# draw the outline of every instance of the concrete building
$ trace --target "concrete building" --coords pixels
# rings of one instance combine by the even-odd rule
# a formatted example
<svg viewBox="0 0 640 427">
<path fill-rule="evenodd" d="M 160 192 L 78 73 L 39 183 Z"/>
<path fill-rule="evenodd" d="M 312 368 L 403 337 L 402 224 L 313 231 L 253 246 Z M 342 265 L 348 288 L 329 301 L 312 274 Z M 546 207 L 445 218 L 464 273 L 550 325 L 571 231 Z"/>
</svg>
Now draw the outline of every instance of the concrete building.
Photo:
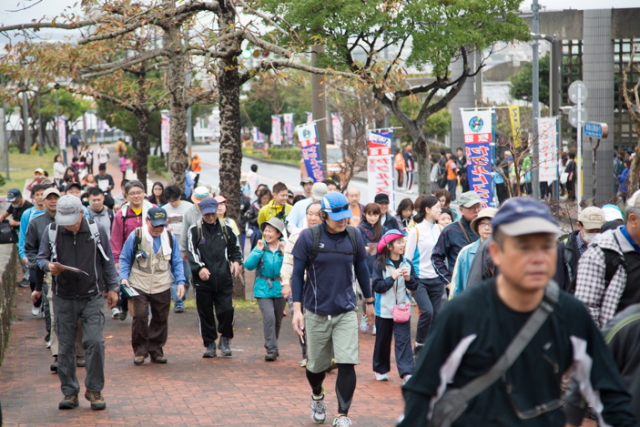
<svg viewBox="0 0 640 427">
<path fill-rule="evenodd" d="M 568 87 L 574 80 L 582 80 L 588 88 L 588 98 L 585 104 L 589 121 L 608 123 L 610 136 L 602 141 L 597 151 L 597 190 L 596 203 L 602 204 L 612 196 L 613 180 L 612 161 L 614 150 L 635 147 L 638 141 L 620 89 L 622 71 L 628 63 L 633 40 L 640 45 L 640 8 L 623 9 L 575 10 L 540 12 L 540 33 L 562 39 L 563 49 L 562 106 L 572 105 L 568 98 Z M 450 105 L 452 116 L 452 148 L 462 145 L 463 138 L 458 109 L 480 106 L 476 101 L 478 97 L 475 88 L 479 86 L 470 80 Z M 591 195 L 593 156 L 588 138 L 583 138 L 584 173 L 585 198 Z M 563 128 L 562 139 L 569 140 L 569 146 L 575 148 L 575 130 Z M 461 74 L 454 63 L 452 70 L 454 76 Z M 640 77 L 636 71 L 631 80 L 637 82 Z M 634 60 L 640 66 L 640 53 Z M 547 42 L 541 41 L 541 46 Z"/>
</svg>

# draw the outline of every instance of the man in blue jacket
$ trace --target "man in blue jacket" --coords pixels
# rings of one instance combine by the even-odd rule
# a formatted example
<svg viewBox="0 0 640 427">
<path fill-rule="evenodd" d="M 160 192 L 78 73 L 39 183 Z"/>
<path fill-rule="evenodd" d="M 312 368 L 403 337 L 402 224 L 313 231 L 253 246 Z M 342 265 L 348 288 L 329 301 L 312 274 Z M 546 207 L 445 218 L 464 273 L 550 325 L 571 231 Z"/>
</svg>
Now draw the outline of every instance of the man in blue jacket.
<svg viewBox="0 0 640 427">
<path fill-rule="evenodd" d="M 462 217 L 459 221 L 450 224 L 443 229 L 433 251 L 432 260 L 435 270 L 447 283 L 451 282 L 451 275 L 459 253 L 462 248 L 478 240 L 479 236 L 472 230 L 470 224 L 477 217 L 480 210 L 482 201 L 478 195 L 472 191 L 460 194 L 459 199 L 459 204 Z"/>
<path fill-rule="evenodd" d="M 369 272 L 366 262 L 366 252 L 361 234 L 346 224 L 352 215 L 347 198 L 339 192 L 328 192 L 321 202 L 321 213 L 324 223 L 302 230 L 293 250 L 294 264 L 292 279 L 292 288 L 294 305 L 293 328 L 302 337 L 306 329 L 308 359 L 306 369 L 306 376 L 312 390 L 311 416 L 316 423 L 323 423 L 326 418 L 326 407 L 323 401 L 325 391 L 323 385 L 326 370 L 332 365 L 332 349 L 335 354 L 335 361 L 338 366 L 338 375 L 336 381 L 336 391 L 338 399 L 338 415 L 333 423 L 333 427 L 349 427 L 351 423 L 348 413 L 356 386 L 356 375 L 354 365 L 359 364 L 358 353 L 357 302 L 353 286 L 354 270 L 366 302 L 367 319 L 370 327 L 375 319 Z M 302 304 L 306 308 L 303 315 Z"/>
</svg>

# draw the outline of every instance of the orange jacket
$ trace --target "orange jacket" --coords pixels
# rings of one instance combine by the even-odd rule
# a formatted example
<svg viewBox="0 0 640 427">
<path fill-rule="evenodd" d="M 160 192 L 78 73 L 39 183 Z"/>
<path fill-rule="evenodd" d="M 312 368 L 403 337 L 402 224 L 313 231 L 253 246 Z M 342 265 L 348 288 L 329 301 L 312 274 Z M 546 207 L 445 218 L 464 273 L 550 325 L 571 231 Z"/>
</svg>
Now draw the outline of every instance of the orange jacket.
<svg viewBox="0 0 640 427">
<path fill-rule="evenodd" d="M 394 164 L 395 171 L 396 170 L 400 170 L 405 171 L 406 167 L 404 157 L 402 152 L 398 152 L 395 157 Z"/>
<path fill-rule="evenodd" d="M 191 166 L 191 170 L 194 172 L 201 172 L 201 159 L 198 157 L 200 156 L 195 155 L 192 159 Z"/>
</svg>

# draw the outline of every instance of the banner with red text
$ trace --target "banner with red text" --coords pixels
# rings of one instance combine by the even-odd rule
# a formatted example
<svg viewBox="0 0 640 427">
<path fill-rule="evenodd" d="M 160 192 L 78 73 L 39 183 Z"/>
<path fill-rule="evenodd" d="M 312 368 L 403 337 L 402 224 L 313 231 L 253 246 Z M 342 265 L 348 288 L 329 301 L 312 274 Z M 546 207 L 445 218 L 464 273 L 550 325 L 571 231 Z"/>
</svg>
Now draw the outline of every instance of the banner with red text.
<svg viewBox="0 0 640 427">
<path fill-rule="evenodd" d="M 482 200 L 482 207 L 496 207 L 494 195 L 494 184 L 493 180 L 494 172 L 495 141 L 494 134 L 494 110 L 461 110 L 464 132 L 465 152 L 467 160 L 467 172 L 469 187 L 470 191 L 476 192 Z"/>
<path fill-rule="evenodd" d="M 165 110 L 161 112 L 161 151 L 166 154 L 170 152 L 170 115 L 169 111 Z"/>
<path fill-rule="evenodd" d="M 333 136 L 335 146 L 342 146 L 342 131 L 343 133 L 341 118 L 339 113 L 331 113 L 331 117 Z"/>
<path fill-rule="evenodd" d="M 393 206 L 394 193 L 392 149 L 394 137 L 393 131 L 390 130 L 386 131 L 370 131 L 368 137 L 368 172 L 369 194 L 371 201 L 378 194 L 383 193 L 389 195 L 391 202 L 391 206 Z"/>
<path fill-rule="evenodd" d="M 272 115 L 272 121 L 271 144 L 274 146 L 280 146 L 282 138 L 281 125 L 281 116 L 277 115 Z"/>
<path fill-rule="evenodd" d="M 285 114 L 283 115 L 284 121 L 285 135 L 287 143 L 290 145 L 294 144 L 293 143 L 293 131 L 294 129 L 293 114 Z"/>
<path fill-rule="evenodd" d="M 66 118 L 62 116 L 58 116 L 56 125 L 58 130 L 59 146 L 60 150 L 66 150 Z"/>
<path fill-rule="evenodd" d="M 551 183 L 557 180 L 557 140 L 558 136 L 557 127 L 557 117 L 538 118 L 538 136 L 539 158 L 539 181 Z"/>
</svg>

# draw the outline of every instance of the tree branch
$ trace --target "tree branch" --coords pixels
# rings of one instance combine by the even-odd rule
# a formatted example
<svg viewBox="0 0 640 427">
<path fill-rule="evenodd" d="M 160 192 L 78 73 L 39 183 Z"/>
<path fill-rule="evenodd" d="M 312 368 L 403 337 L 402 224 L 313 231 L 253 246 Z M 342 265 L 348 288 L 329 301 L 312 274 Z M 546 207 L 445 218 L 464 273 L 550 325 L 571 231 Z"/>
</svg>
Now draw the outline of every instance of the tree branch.
<svg viewBox="0 0 640 427">
<path fill-rule="evenodd" d="M 18 30 L 34 29 L 36 32 L 42 28 L 76 29 L 93 25 L 99 24 L 101 22 L 99 20 L 89 19 L 91 20 L 86 20 L 68 23 L 57 23 L 55 20 L 50 22 L 34 22 L 30 23 L 20 24 L 5 26 L 0 27 L 0 32 L 4 32 Z"/>
<path fill-rule="evenodd" d="M 242 0 L 235 0 L 240 5 L 246 10 L 259 17 L 266 21 L 286 36 L 291 35 L 276 23 L 274 19 L 261 12 L 257 11 L 249 6 Z"/>
<path fill-rule="evenodd" d="M 157 49 L 143 53 L 136 57 L 111 63 L 95 66 L 95 68 L 105 70 L 103 71 L 84 74 L 80 77 L 83 79 L 88 79 L 107 75 L 119 70 L 127 68 L 154 58 L 160 56 L 168 54 L 168 52 L 164 49 Z"/>
<path fill-rule="evenodd" d="M 289 59 L 262 61 L 260 66 L 250 71 L 255 71 L 256 73 L 262 70 L 272 69 L 291 68 L 296 69 L 310 73 L 319 75 L 338 76 L 348 78 L 357 78 L 360 76 L 354 73 L 350 73 L 314 67 L 307 65 L 295 62 L 293 58 Z"/>
</svg>

